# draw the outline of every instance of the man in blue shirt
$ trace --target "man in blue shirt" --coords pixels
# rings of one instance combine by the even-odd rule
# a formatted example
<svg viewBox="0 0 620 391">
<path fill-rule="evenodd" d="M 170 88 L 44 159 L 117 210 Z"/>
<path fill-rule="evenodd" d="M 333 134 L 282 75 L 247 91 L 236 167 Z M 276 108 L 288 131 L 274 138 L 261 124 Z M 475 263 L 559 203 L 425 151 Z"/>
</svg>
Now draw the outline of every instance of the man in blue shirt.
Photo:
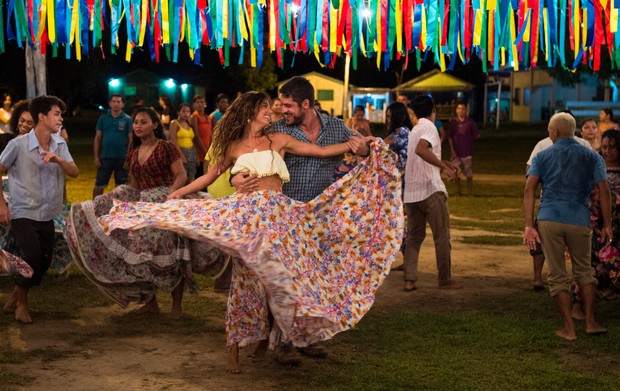
<svg viewBox="0 0 620 391">
<path fill-rule="evenodd" d="M 94 140 L 94 164 L 97 169 L 96 182 L 93 191 L 93 198 L 102 194 L 109 181 L 113 172 L 116 186 L 127 183 L 128 177 L 128 173 L 124 166 L 126 156 L 132 133 L 132 124 L 131 119 L 127 114 L 123 112 L 124 102 L 122 96 L 115 94 L 110 97 L 109 103 L 110 112 L 99 117 L 96 127 L 96 132 Z"/>
<path fill-rule="evenodd" d="M 30 288 L 40 284 L 41 280 L 51 263 L 53 253 L 55 232 L 53 218 L 60 214 L 63 204 L 63 192 L 66 175 L 75 178 L 79 172 L 69 152 L 66 142 L 58 134 L 63 121 L 62 113 L 65 109 L 65 103 L 53 96 L 40 96 L 31 101 L 28 109 L 35 123 L 35 128 L 28 133 L 10 141 L 0 157 L 0 173 L 9 172 L 9 204 L 0 191 L 0 224 L 11 224 L 11 231 L 24 259 L 34 271 L 32 278 L 16 278 L 15 288 L 3 308 L 4 313 L 14 312 L 16 320 L 23 323 L 32 323 L 28 308 L 28 293 Z"/>
<path fill-rule="evenodd" d="M 587 335 L 601 334 L 607 331 L 595 321 L 594 310 L 596 281 L 591 263 L 591 224 L 588 206 L 589 197 L 594 185 L 598 188 L 604 224 L 601 236 L 606 243 L 611 242 L 612 235 L 611 220 L 611 199 L 603 157 L 595 152 L 580 145 L 574 139 L 575 119 L 568 113 L 557 113 L 550 120 L 548 127 L 549 136 L 553 142 L 553 146 L 537 154 L 528 170 L 524 194 L 524 207 L 525 219 L 524 244 L 531 250 L 535 249 L 537 242 L 541 243 L 545 257 L 548 262 L 549 273 L 548 280 L 550 292 L 556 303 L 564 321 L 564 328 L 556 331 L 556 335 L 571 341 L 576 339 L 575 325 L 571 315 L 570 278 L 566 269 L 565 248 L 570 252 L 573 278 L 579 286 L 582 293 Z M 542 184 L 542 195 L 537 217 L 538 221 L 538 231 L 533 227 L 535 194 L 538 183 Z"/>
</svg>

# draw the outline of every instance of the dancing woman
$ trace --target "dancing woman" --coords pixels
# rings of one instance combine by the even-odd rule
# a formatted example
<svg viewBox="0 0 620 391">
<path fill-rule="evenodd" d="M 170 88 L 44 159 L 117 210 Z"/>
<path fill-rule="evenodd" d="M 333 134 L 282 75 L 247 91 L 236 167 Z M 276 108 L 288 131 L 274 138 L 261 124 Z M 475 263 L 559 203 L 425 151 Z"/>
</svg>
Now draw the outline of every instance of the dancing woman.
<svg viewBox="0 0 620 391">
<path fill-rule="evenodd" d="M 186 181 L 186 175 L 181 155 L 177 147 L 164 139 L 163 127 L 158 115 L 152 108 L 140 107 L 133 115 L 133 136 L 126 162 L 130 172 L 128 184 L 119 186 L 109 193 L 86 202 L 73 204 L 67 224 L 67 239 L 77 265 L 90 280 L 121 306 L 125 307 L 132 301 L 146 304 L 137 312 L 160 313 L 155 293 L 159 289 L 172 293 L 173 302 L 170 317 L 177 320 L 182 314 L 182 298 L 185 285 L 190 290 L 195 290 L 193 282 L 187 244 L 177 234 L 162 230 L 141 230 L 132 235 L 119 231 L 109 236 L 105 234 L 96 219 L 109 212 L 114 200 L 164 202 L 168 194 L 184 185 Z M 220 252 L 216 250 L 193 257 L 203 263 L 214 264 L 225 261 L 219 258 Z"/>
<path fill-rule="evenodd" d="M 237 347 L 271 338 L 271 347 L 275 346 L 277 333 L 270 333 L 268 314 L 270 310 L 281 333 L 278 337 L 300 347 L 331 338 L 335 334 L 353 327 L 371 307 L 376 290 L 386 276 L 398 250 L 403 226 L 402 204 L 395 156 L 381 144 L 376 144 L 368 159 L 308 203 L 297 202 L 282 194 L 281 186 L 290 177 L 282 156 L 287 152 L 313 156 L 334 156 L 344 154 L 355 141 L 324 147 L 298 141 L 285 134 L 268 134 L 272 113 L 267 95 L 256 92 L 248 92 L 237 98 L 216 127 L 213 143 L 217 164 L 195 182 L 170 194 L 171 201 L 161 204 L 137 203 L 116 205 L 109 216 L 100 218 L 107 232 L 117 233 L 116 229 L 160 228 L 174 231 L 220 248 L 243 261 L 235 264 L 226 317 L 227 343 L 230 349 L 227 369 L 231 372 L 239 372 Z M 239 193 L 217 200 L 191 200 L 177 199 L 205 187 L 230 166 L 233 173 L 249 172 L 260 178 L 258 192 Z"/>
</svg>

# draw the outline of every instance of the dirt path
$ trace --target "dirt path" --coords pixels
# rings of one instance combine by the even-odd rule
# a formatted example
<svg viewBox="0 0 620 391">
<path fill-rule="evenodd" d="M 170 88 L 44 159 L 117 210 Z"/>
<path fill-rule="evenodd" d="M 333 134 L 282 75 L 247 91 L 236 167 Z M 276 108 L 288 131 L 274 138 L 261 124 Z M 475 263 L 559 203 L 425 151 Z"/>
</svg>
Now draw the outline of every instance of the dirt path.
<svg viewBox="0 0 620 391">
<path fill-rule="evenodd" d="M 243 371 L 240 375 L 230 376 L 224 370 L 223 319 L 208 319 L 221 331 L 212 333 L 185 335 L 177 333 L 168 333 L 130 338 L 89 338 L 93 333 L 115 327 L 115 318 L 127 312 L 117 306 L 87 308 L 79 318 L 70 322 L 43 320 L 27 326 L 12 325 L 6 330 L 0 331 L 0 347 L 6 347 L 25 352 L 53 347 L 57 355 L 48 360 L 40 359 L 17 365 L 5 365 L 12 371 L 23 374 L 28 373 L 34 378 L 27 386 L 10 388 L 30 391 L 47 390 L 178 390 L 182 391 L 215 390 L 270 390 L 285 387 L 288 380 L 294 381 L 298 370 L 281 366 L 274 361 L 272 352 L 262 361 L 254 362 L 246 356 L 249 352 L 248 348 L 241 350 L 241 363 Z M 457 309 L 469 300 L 476 300 L 483 296 L 503 295 L 530 288 L 531 260 L 523 247 L 474 246 L 461 244 L 458 240 L 461 235 L 472 235 L 472 231 L 453 231 L 453 275 L 465 284 L 465 289 L 453 291 L 437 290 L 436 285 L 436 272 L 432 242 L 429 238 L 423 246 L 420 267 L 421 274 L 418 291 L 405 293 L 402 289 L 402 272 L 393 271 L 379 291 L 373 311 L 387 310 L 391 307 L 405 306 L 422 310 L 440 307 L 448 311 Z M 80 346 L 73 346 L 69 340 L 63 338 L 69 333 L 83 338 L 72 337 L 70 341 L 81 340 Z M 0 294 L 0 301 L 6 299 L 6 294 Z"/>
</svg>

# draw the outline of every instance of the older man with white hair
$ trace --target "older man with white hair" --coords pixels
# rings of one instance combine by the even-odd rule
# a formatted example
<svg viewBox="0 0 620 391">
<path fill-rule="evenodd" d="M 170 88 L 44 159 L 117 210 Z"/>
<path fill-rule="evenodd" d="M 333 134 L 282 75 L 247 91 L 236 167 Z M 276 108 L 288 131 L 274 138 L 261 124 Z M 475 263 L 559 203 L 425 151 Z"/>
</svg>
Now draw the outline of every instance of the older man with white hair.
<svg viewBox="0 0 620 391">
<path fill-rule="evenodd" d="M 599 154 L 578 144 L 574 138 L 575 120 L 569 113 L 557 113 L 549 120 L 548 133 L 554 145 L 536 155 L 528 169 L 524 195 L 525 230 L 523 235 L 524 243 L 531 250 L 535 248 L 537 242 L 542 243 L 544 254 L 548 262 L 549 273 L 548 280 L 550 292 L 556 303 L 564 321 L 564 328 L 556 331 L 556 335 L 571 341 L 577 339 L 574 322 L 571 316 L 570 279 L 566 267 L 564 255 L 566 246 L 570 252 L 573 278 L 581 289 L 586 319 L 586 333 L 592 335 L 605 333 L 606 329 L 600 326 L 596 321 L 594 315 L 595 290 L 596 280 L 590 263 L 591 251 L 591 226 L 588 203 L 592 187 L 597 186 L 600 193 L 601 207 L 604 220 L 604 228 L 601 235 L 603 240 L 610 242 L 612 237 L 611 218 L 611 199 L 604 162 Z M 538 231 L 533 226 L 534 214 L 535 192 L 540 182 L 542 186 L 542 195 L 538 213 Z"/>
</svg>

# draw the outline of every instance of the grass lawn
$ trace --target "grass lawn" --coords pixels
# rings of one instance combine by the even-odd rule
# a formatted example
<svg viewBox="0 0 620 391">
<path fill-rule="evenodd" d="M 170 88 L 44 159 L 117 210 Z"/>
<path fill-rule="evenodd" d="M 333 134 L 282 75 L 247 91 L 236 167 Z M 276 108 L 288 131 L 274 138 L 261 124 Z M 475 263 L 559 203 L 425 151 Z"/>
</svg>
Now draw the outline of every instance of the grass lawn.
<svg viewBox="0 0 620 391">
<path fill-rule="evenodd" d="M 329 366 L 323 361 L 307 361 L 281 382 L 281 389 L 310 390 L 562 390 L 620 389 L 620 335 L 616 326 L 620 318 L 620 302 L 611 303 L 598 318 L 613 331 L 599 338 L 582 338 L 570 344 L 553 336 L 552 330 L 558 327 L 559 317 L 549 296 L 524 290 L 518 294 L 489 296 L 472 299 L 460 306 L 427 305 L 425 310 L 412 310 L 410 306 L 388 305 L 372 310 L 358 326 L 329 343 Z M 546 124 L 523 126 L 507 126 L 500 130 L 483 130 L 481 139 L 475 144 L 474 163 L 474 197 L 450 197 L 451 225 L 462 230 L 485 231 L 461 239 L 467 246 L 497 246 L 500 255 L 503 247 L 521 242 L 523 178 L 525 163 L 535 143 L 546 136 Z M 125 318 L 117 319 L 99 334 L 66 334 L 65 338 L 77 346 L 108 336 L 124 338 L 145 334 L 166 333 L 184 335 L 211 333 L 223 334 L 222 327 L 204 320 L 210 317 L 224 319 L 224 302 L 201 296 L 188 296 L 184 303 L 186 316 L 178 323 L 146 323 Z M 48 319 L 73 319 L 80 309 L 110 304 L 79 272 L 73 271 L 71 277 L 61 285 L 45 283 L 32 294 L 43 316 Z M 80 169 L 80 178 L 68 181 L 68 198 L 71 203 L 91 198 L 95 175 L 92 160 L 92 125 L 74 122 L 68 126 L 71 133 L 70 149 Z M 26 374 L 17 375 L 6 368 L 7 364 L 24 363 L 34 356 L 52 361 L 60 359 L 63 353 L 51 348 L 31 352 L 27 355 L 2 345 L 3 331 L 13 321 L 5 316 L 0 318 L 0 389 L 16 388 L 33 380 Z M 198 277 L 200 286 L 205 290 L 212 284 L 211 279 Z M 11 283 L 5 279 L 0 282 L 0 292 L 8 292 Z M 168 306 L 168 295 L 161 295 L 162 306 Z M 454 194 L 454 184 L 447 184 L 450 195 Z"/>
</svg>

